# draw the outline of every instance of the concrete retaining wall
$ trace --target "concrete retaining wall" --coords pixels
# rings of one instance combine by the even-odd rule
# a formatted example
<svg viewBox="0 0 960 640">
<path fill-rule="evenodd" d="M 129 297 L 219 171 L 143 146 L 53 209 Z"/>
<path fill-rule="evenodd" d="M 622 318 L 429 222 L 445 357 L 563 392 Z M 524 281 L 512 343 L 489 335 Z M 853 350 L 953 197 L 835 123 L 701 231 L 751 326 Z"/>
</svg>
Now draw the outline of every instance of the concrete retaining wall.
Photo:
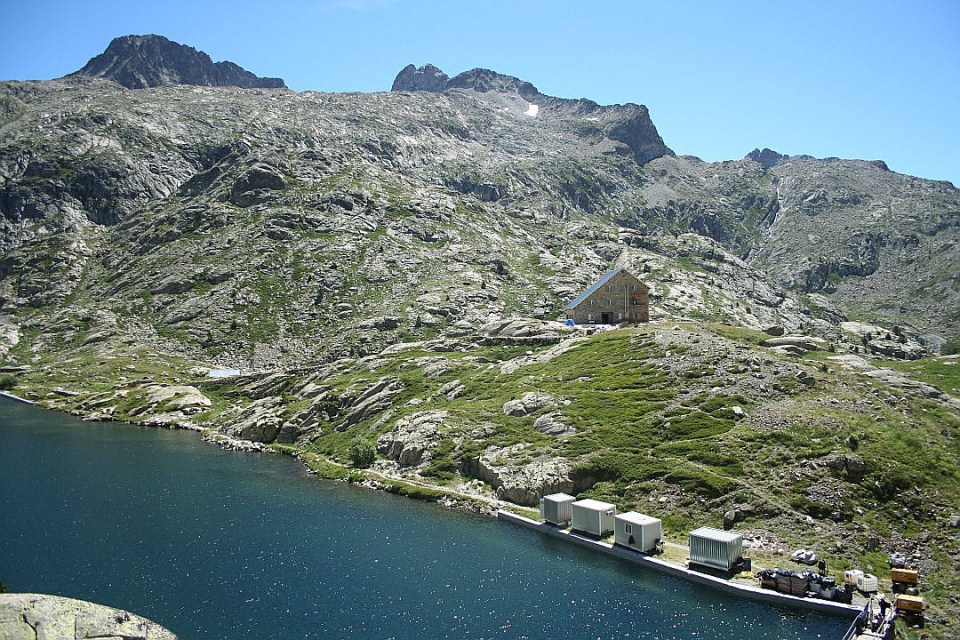
<svg viewBox="0 0 960 640">
<path fill-rule="evenodd" d="M 819 611 L 843 617 L 854 617 L 862 612 L 861 607 L 831 601 L 797 597 L 764 589 L 758 586 L 740 584 L 694 571 L 636 551 L 589 538 L 568 530 L 562 529 L 550 524 L 538 522 L 516 514 L 501 510 L 497 512 L 497 519 L 534 530 L 556 538 L 565 539 L 574 544 L 593 549 L 631 562 L 645 567 L 726 592 L 736 596 L 788 606 Z"/>
</svg>

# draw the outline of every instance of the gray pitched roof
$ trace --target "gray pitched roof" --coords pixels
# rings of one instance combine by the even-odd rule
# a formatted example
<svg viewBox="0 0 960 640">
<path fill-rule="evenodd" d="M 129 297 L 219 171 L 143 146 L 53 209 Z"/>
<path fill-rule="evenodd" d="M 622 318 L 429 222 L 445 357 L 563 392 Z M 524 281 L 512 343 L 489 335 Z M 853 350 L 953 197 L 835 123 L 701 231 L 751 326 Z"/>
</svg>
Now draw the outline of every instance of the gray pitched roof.
<svg viewBox="0 0 960 640">
<path fill-rule="evenodd" d="M 565 310 L 569 310 L 574 308 L 602 286 L 614 276 L 618 273 L 624 270 L 623 267 L 616 267 L 616 268 L 606 273 L 602 276 L 575 299 L 564 307 Z"/>
</svg>

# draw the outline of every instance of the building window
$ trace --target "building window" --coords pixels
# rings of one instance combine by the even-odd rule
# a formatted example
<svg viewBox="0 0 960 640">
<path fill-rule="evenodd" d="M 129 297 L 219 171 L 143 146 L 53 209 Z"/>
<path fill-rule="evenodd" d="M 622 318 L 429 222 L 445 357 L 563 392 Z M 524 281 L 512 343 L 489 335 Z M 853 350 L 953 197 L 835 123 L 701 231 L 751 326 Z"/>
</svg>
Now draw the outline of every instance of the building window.
<svg viewBox="0 0 960 640">
<path fill-rule="evenodd" d="M 628 523 L 625 523 L 624 528 L 626 534 L 632 534 L 632 524 Z"/>
<path fill-rule="evenodd" d="M 588 313 L 587 316 L 587 322 L 593 322 L 593 315 L 592 313 Z"/>
</svg>

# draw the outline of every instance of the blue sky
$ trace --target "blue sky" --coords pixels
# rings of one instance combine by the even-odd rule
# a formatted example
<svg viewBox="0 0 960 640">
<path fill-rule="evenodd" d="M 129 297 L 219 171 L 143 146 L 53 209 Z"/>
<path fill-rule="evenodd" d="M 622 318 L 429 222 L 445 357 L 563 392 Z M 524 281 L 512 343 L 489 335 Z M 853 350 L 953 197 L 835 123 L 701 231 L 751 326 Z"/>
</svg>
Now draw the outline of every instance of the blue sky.
<svg viewBox="0 0 960 640">
<path fill-rule="evenodd" d="M 260 75 L 280 76 L 295 90 L 344 91 L 387 91 L 398 71 L 408 63 L 433 63 L 452 75 L 473 67 L 485 67 L 530 81 L 544 93 L 571 98 L 587 97 L 603 104 L 629 102 L 645 104 L 666 143 L 678 153 L 695 155 L 709 161 L 741 158 L 754 147 L 769 147 L 782 153 L 885 160 L 894 171 L 960 184 L 960 0 L 661 1 L 575 0 L 354 0 L 189 2 L 0 0 L 0 79 L 47 79 L 74 72 L 118 35 L 156 33 L 207 52 L 215 60 L 231 60 Z"/>
</svg>

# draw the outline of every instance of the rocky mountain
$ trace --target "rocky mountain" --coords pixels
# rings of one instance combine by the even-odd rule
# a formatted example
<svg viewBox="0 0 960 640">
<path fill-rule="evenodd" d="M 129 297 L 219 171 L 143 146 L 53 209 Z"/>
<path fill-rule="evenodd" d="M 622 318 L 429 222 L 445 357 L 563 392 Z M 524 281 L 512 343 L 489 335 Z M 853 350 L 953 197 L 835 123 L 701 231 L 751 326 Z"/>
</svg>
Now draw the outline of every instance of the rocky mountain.
<svg viewBox="0 0 960 640">
<path fill-rule="evenodd" d="M 418 68 L 411 64 L 404 68 L 397 76 L 392 86 L 392 91 L 425 91 L 438 93 L 460 89 L 470 91 L 477 98 L 503 105 L 505 109 L 518 109 L 535 118 L 544 110 L 544 117 L 548 114 L 585 120 L 596 124 L 599 134 L 626 145 L 639 164 L 673 153 L 664 143 L 653 123 L 645 106 L 635 104 L 603 106 L 586 99 L 573 100 L 558 98 L 541 94 L 531 83 L 486 69 L 476 68 L 450 78 L 438 68 L 428 63 Z"/>
<path fill-rule="evenodd" d="M 213 62 L 208 54 L 157 35 L 125 36 L 114 39 L 104 52 L 94 57 L 83 67 L 67 77 L 99 77 L 108 79 L 130 89 L 137 89 L 175 84 L 210 86 L 232 86 L 244 88 L 282 88 L 286 86 L 281 78 L 261 78 L 229 61 Z"/>
<path fill-rule="evenodd" d="M 547 97 L 526 81 L 478 68 L 450 78 L 434 66 L 401 70 L 390 93 L 340 94 L 196 85 L 165 71 L 167 82 L 134 90 L 103 77 L 73 76 L 47 82 L 0 82 L 0 379 L 42 404 L 92 417 L 208 429 L 207 437 L 231 446 L 294 452 L 322 474 L 349 477 L 447 500 L 505 500 L 532 505 L 545 491 L 570 490 L 663 514 L 671 536 L 697 521 L 745 528 L 774 562 L 780 546 L 820 544 L 843 561 L 883 573 L 883 552 L 915 552 L 926 579 L 948 593 L 956 590 L 956 534 L 943 523 L 960 497 L 960 381 L 955 357 L 931 357 L 960 336 L 960 192 L 952 184 L 896 174 L 879 162 L 753 152 L 741 160 L 713 163 L 674 154 L 662 141 L 645 107 Z M 651 325 L 586 336 L 556 322 L 564 305 L 614 264 L 627 267 L 651 287 Z M 360 439 L 377 450 L 372 470 L 348 469 L 351 443 Z M 164 56 L 150 53 L 141 69 L 167 69 Z M 933 615 L 957 617 L 956 605 L 945 603 Z M 220 368 L 241 370 L 239 377 L 207 377 Z"/>
</svg>

